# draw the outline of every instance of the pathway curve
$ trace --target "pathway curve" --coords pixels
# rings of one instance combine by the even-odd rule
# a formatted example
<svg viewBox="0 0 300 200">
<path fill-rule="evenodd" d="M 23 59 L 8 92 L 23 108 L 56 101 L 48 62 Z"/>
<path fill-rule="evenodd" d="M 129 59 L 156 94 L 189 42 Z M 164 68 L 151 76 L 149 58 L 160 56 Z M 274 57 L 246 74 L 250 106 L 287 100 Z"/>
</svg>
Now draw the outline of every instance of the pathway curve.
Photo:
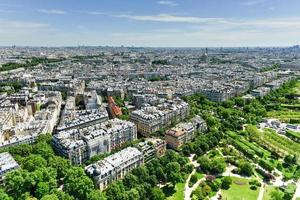
<svg viewBox="0 0 300 200">
<path fill-rule="evenodd" d="M 297 188 L 292 200 L 297 200 L 295 199 L 300 197 L 300 179 L 296 184 Z"/>
<path fill-rule="evenodd" d="M 232 173 L 232 170 L 236 169 L 237 167 L 233 165 L 229 165 L 227 168 L 226 166 L 226 170 L 223 174 L 222 172 L 222 176 L 227 176 L 241 178 L 247 179 L 251 179 L 251 177 L 248 177 L 237 174 Z"/>
<path fill-rule="evenodd" d="M 196 173 L 196 168 L 200 165 L 196 162 L 198 161 L 193 160 L 194 154 L 192 154 L 189 158 L 190 163 L 193 164 L 194 168 L 192 172 L 189 175 L 186 181 L 185 185 L 184 196 L 184 200 L 189 200 L 192 198 L 190 197 L 193 191 L 198 187 L 201 182 L 205 180 L 205 178 L 203 178 L 199 180 L 191 187 L 189 187 L 189 182 L 192 175 Z"/>
<path fill-rule="evenodd" d="M 185 195 L 184 200 L 191 200 L 191 195 L 194 190 L 196 190 L 196 189 L 200 184 L 201 182 L 205 181 L 205 177 L 204 177 L 200 179 L 190 188 L 187 184 L 187 187 L 185 191 Z"/>
</svg>

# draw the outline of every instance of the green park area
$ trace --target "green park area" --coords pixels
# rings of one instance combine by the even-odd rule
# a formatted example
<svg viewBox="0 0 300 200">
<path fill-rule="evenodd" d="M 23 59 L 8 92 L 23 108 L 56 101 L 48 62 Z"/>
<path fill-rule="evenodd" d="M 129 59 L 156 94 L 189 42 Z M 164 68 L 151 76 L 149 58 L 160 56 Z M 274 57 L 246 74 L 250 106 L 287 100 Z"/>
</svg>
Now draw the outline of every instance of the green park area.
<svg viewBox="0 0 300 200">
<path fill-rule="evenodd" d="M 261 140 L 265 142 L 265 144 L 272 148 L 276 149 L 277 153 L 285 155 L 292 155 L 294 154 L 299 156 L 300 154 L 300 144 L 284 137 L 276 133 L 274 130 L 270 129 L 266 129 L 262 132 L 261 136 Z"/>
<path fill-rule="evenodd" d="M 222 195 L 223 199 L 230 200 L 257 200 L 257 198 L 259 194 L 259 188 L 257 188 L 254 190 L 250 189 L 251 186 L 250 186 L 249 182 L 250 180 L 243 178 L 231 177 L 233 182 L 232 183 L 232 184 L 228 190 L 222 190 Z"/>
<path fill-rule="evenodd" d="M 175 185 L 175 189 L 174 187 L 170 187 L 166 186 L 163 188 L 163 192 L 165 193 L 168 200 L 180 200 L 184 199 L 184 191 L 185 183 L 178 183 Z"/>
<path fill-rule="evenodd" d="M 272 109 L 267 112 L 267 117 L 270 118 L 274 118 L 278 119 L 283 122 L 295 124 L 300 124 L 300 100 L 298 99 L 300 95 L 300 82 L 298 81 L 297 81 L 288 88 L 285 89 L 283 94 L 285 94 L 277 98 L 275 102 L 276 104 L 276 108 Z"/>
</svg>

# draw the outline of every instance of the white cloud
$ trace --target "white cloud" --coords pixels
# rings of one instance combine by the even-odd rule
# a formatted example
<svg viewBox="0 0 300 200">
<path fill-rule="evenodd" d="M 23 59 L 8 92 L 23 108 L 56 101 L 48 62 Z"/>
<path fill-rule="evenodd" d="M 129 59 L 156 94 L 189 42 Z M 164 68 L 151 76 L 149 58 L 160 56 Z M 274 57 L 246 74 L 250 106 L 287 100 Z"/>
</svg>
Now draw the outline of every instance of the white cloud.
<svg viewBox="0 0 300 200">
<path fill-rule="evenodd" d="M 189 16 L 180 16 L 165 14 L 160 14 L 156 15 L 111 15 L 114 17 L 132 19 L 130 20 L 143 21 L 163 22 L 186 23 L 190 23 L 194 24 L 205 23 L 225 23 L 224 19 L 222 18 L 204 18 Z"/>
<path fill-rule="evenodd" d="M 76 27 L 79 31 L 68 31 L 68 29 L 55 30 L 48 24 L 29 21 L 20 21 L 0 20 L 0 45 L 9 45 L 13 44 L 22 45 L 47 45 L 52 46 L 57 45 L 62 46 L 82 44 L 83 45 L 114 45 L 157 46 L 181 47 L 220 46 L 279 46 L 296 44 L 300 39 L 300 18 L 280 18 L 258 19 L 211 18 L 205 18 L 194 16 L 184 16 L 167 14 L 147 15 L 135 15 L 131 13 L 104 13 L 96 11 L 91 11 L 89 15 L 102 15 L 120 18 L 120 20 L 129 20 L 141 22 L 156 22 L 151 25 L 152 29 L 143 30 L 138 28 L 131 31 L 126 31 L 121 27 L 115 28 L 116 32 L 105 32 L 96 26 L 91 29 L 87 26 L 81 24 Z M 176 26 L 167 26 L 170 25 L 176 24 Z M 159 23 L 164 23 L 162 27 Z M 87 12 L 81 12 L 87 14 Z"/>
<path fill-rule="evenodd" d="M 241 4 L 247 6 L 252 6 L 260 4 L 266 2 L 266 0 L 252 0 L 244 2 Z"/>
<path fill-rule="evenodd" d="M 177 3 L 173 1 L 165 0 L 160 0 L 162 1 L 157 1 L 157 4 L 169 6 L 173 7 L 178 6 L 178 3 Z"/>
<path fill-rule="evenodd" d="M 295 44 L 299 40 L 299 36 L 295 32 L 286 30 L 282 32 L 274 32 L 271 30 L 260 31 L 252 30 L 245 31 L 221 30 L 217 31 L 205 30 L 195 30 L 167 31 L 168 30 L 160 32 L 128 32 L 112 34 L 110 40 L 114 42 L 115 45 L 119 44 L 141 46 L 164 47 L 218 47 L 225 46 L 229 47 L 248 46 L 286 46 Z"/>
<path fill-rule="evenodd" d="M 105 12 L 93 11 L 89 11 L 85 12 L 86 14 L 91 15 L 106 15 L 106 13 Z"/>
<path fill-rule="evenodd" d="M 199 26 L 218 28 L 226 29 L 239 28 L 262 28 L 283 29 L 300 29 L 300 22 L 299 18 L 282 18 L 260 19 L 249 19 L 217 18 L 204 18 L 193 16 L 180 16 L 167 14 L 149 15 L 128 15 L 125 14 L 121 15 L 109 15 L 114 17 L 127 19 L 137 21 L 148 21 L 152 22 L 171 23 L 193 24 Z"/>
<path fill-rule="evenodd" d="M 45 14 L 56 14 L 60 15 L 67 14 L 67 12 L 63 10 L 51 9 L 50 10 L 44 9 L 39 9 L 38 11 Z"/>
<path fill-rule="evenodd" d="M 49 24 L 33 22 L 25 21 L 20 21 L 4 20 L 0 20 L 0 25 L 1 29 L 5 30 L 10 29 L 8 30 L 15 29 L 38 29 L 45 28 L 49 27 Z"/>
</svg>

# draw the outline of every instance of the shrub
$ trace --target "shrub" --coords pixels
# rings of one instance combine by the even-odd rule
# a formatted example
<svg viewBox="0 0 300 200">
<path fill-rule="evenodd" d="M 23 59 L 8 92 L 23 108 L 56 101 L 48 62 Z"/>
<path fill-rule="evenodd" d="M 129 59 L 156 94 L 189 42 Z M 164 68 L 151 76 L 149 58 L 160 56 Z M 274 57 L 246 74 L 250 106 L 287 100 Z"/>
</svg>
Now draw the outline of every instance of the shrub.
<svg viewBox="0 0 300 200">
<path fill-rule="evenodd" d="M 252 190 L 257 190 L 257 187 L 255 185 L 251 185 L 250 188 Z"/>
<path fill-rule="evenodd" d="M 232 179 L 229 177 L 225 177 L 222 179 L 221 188 L 225 190 L 229 189 L 231 184 L 232 184 Z"/>
</svg>

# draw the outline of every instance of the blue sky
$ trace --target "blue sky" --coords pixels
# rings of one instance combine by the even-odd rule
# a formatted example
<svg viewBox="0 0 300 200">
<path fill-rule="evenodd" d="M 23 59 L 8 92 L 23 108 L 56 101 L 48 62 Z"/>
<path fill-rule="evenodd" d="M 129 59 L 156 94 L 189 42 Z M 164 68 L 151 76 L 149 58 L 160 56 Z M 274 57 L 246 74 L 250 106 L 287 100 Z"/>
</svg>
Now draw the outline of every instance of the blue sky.
<svg viewBox="0 0 300 200">
<path fill-rule="evenodd" d="M 181 47 L 201 47 L 240 46 L 286 46 L 300 43 L 300 0 L 295 0 L 0 0 L 0 45 L 59 46 L 96 45 L 106 45 L 117 46 L 121 45 L 130 46 Z"/>
</svg>

